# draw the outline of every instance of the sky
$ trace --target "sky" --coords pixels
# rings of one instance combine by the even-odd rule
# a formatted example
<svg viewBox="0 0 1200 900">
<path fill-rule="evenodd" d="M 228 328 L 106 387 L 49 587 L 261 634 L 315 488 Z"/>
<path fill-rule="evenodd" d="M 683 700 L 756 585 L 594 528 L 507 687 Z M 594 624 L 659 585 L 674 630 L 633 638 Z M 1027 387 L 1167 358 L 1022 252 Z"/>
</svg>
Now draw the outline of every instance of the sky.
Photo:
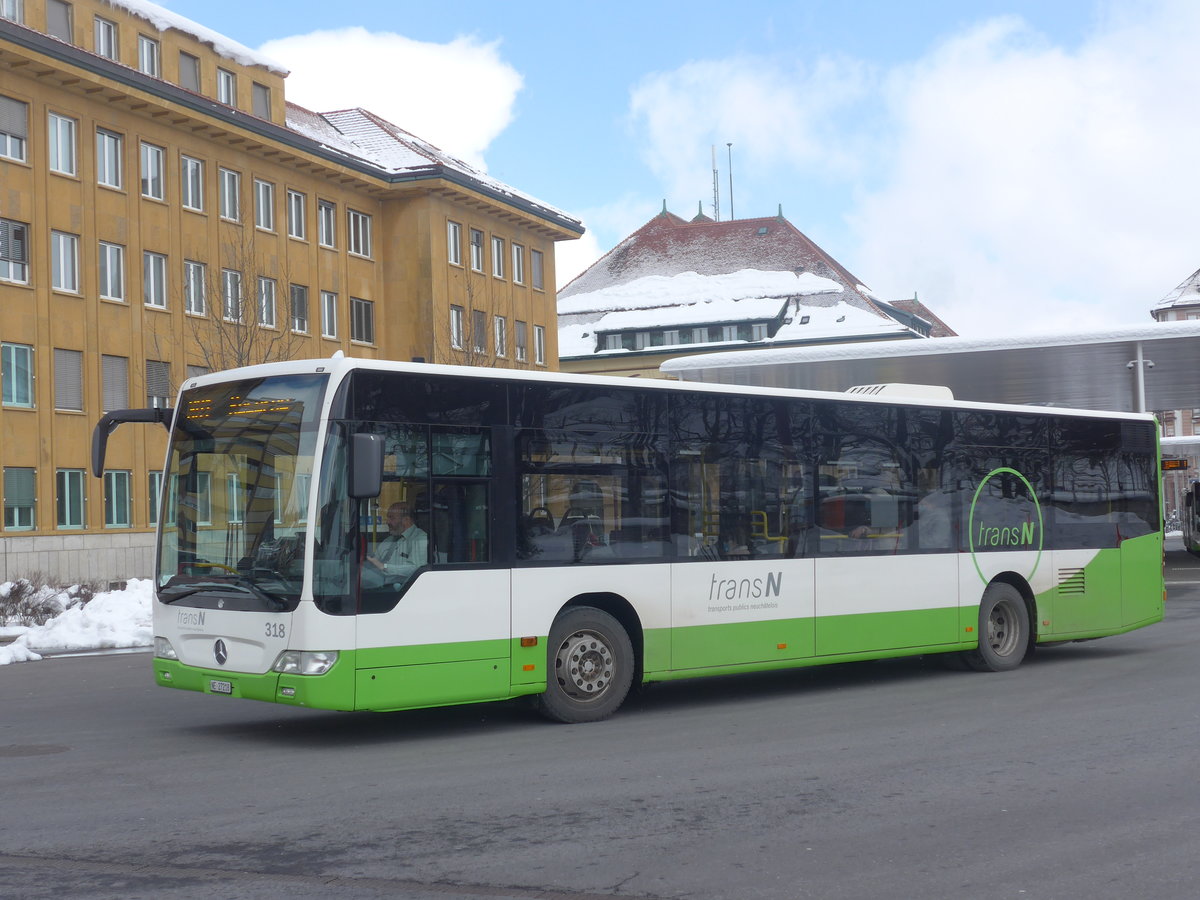
<svg viewBox="0 0 1200 900">
<path fill-rule="evenodd" d="M 267 55 L 289 69 L 287 99 L 320 112 L 360 105 L 585 223 L 585 237 L 556 247 L 559 286 L 666 207 L 680 216 L 714 215 L 714 154 L 720 219 L 783 215 L 886 301 L 917 296 L 954 329 L 965 336 L 1096 329 L 1149 321 L 1150 308 L 1200 266 L 1200 175 L 1194 148 L 1200 145 L 1199 5 L 1192 0 L 852 0 L 608 3 L 516 2 L 407 3 L 402 0 L 361 0 L 345 7 L 307 0 L 166 0 L 162 5 Z"/>
</svg>

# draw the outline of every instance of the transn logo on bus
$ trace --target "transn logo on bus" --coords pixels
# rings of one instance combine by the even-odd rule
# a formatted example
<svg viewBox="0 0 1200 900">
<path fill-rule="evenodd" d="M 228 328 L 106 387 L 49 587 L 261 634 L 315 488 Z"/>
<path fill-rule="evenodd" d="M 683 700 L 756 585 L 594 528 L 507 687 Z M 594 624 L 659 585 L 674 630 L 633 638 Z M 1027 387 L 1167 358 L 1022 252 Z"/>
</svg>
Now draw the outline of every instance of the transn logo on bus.
<svg viewBox="0 0 1200 900">
<path fill-rule="evenodd" d="M 1043 514 L 1035 490 L 1027 478 L 1017 470 L 1007 467 L 1001 467 L 993 470 L 984 477 L 977 488 L 971 503 L 968 527 L 968 536 L 972 558 L 978 575 L 985 585 L 989 582 L 976 555 L 978 550 L 1008 547 L 1014 549 L 1037 550 L 1032 567 L 1024 576 L 1031 580 L 1038 567 L 1044 542 Z M 985 510 L 980 507 L 980 499 L 990 480 L 1007 476 L 1016 477 L 1024 486 L 1027 495 L 1019 500 L 1026 506 L 1024 513 L 1026 521 L 1016 524 L 992 525 L 984 520 Z"/>
</svg>

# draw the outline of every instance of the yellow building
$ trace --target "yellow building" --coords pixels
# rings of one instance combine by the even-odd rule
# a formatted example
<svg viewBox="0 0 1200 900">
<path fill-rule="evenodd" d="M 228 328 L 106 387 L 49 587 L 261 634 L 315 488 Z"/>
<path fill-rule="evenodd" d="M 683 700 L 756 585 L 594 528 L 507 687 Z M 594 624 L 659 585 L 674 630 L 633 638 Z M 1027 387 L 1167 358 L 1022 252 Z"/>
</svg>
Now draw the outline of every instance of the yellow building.
<svg viewBox="0 0 1200 900">
<path fill-rule="evenodd" d="M 166 405 L 185 378 L 205 371 L 274 358 L 325 357 L 338 350 L 356 356 L 511 367 L 558 368 L 553 243 L 582 234 L 578 220 L 494 180 L 363 109 L 317 114 L 285 102 L 285 71 L 253 51 L 143 0 L 0 0 L 0 331 L 3 397 L 0 418 L 5 519 L 0 539 L 0 581 L 40 572 L 57 579 L 109 580 L 149 575 L 158 473 L 166 444 L 162 429 L 124 428 L 113 435 L 102 482 L 87 473 L 92 426 L 108 409 Z"/>
</svg>

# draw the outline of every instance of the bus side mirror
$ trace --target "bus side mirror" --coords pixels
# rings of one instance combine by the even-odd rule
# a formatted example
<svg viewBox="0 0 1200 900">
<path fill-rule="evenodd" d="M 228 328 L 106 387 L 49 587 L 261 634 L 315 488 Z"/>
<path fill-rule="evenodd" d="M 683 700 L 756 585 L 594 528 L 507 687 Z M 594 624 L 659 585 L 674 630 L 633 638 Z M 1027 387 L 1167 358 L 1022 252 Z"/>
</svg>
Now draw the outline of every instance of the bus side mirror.
<svg viewBox="0 0 1200 900">
<path fill-rule="evenodd" d="M 382 485 L 384 450 L 384 440 L 382 434 L 356 433 L 352 437 L 349 494 L 352 499 L 364 499 L 378 497 L 381 491 Z"/>
</svg>

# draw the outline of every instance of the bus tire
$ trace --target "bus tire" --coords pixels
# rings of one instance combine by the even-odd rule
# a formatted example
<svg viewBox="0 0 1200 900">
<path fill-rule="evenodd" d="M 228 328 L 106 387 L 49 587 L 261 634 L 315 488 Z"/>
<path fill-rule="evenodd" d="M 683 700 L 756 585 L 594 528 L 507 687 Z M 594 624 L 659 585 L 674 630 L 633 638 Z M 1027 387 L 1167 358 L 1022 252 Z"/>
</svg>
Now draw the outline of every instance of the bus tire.
<svg viewBox="0 0 1200 900">
<path fill-rule="evenodd" d="M 554 721 L 571 724 L 598 721 L 611 716 L 619 707 L 630 690 L 635 663 L 632 644 L 625 630 L 614 617 L 597 608 L 582 606 L 568 609 L 559 615 L 551 627 L 547 655 L 547 689 L 535 699 L 540 714 Z"/>
<path fill-rule="evenodd" d="M 986 588 L 980 603 L 978 623 L 979 643 L 977 648 L 966 652 L 963 657 L 970 668 L 979 671 L 1001 672 L 1017 669 L 1028 651 L 1030 630 L 1028 610 L 1023 596 L 1014 586 L 1000 582 L 994 582 Z"/>
</svg>

